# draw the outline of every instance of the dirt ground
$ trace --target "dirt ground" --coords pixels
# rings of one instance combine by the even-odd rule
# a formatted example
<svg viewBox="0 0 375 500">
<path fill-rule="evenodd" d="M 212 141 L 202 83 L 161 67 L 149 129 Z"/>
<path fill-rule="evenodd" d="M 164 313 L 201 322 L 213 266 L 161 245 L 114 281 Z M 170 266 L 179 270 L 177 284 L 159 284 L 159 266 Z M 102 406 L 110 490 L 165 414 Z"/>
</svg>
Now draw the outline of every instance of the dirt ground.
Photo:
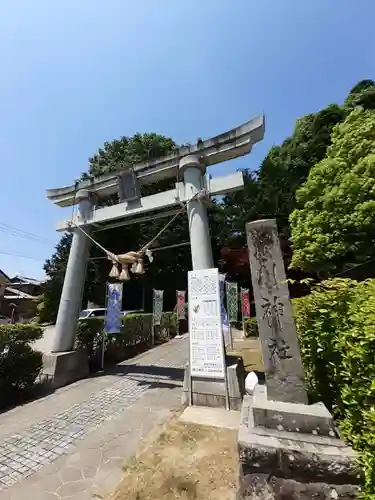
<svg viewBox="0 0 375 500">
<path fill-rule="evenodd" d="M 236 476 L 238 459 L 237 454 L 237 432 L 232 430 L 181 423 L 176 416 L 163 430 L 157 439 L 144 447 L 137 456 L 124 465 L 124 477 L 116 492 L 109 500 L 234 500 L 236 488 Z"/>
</svg>

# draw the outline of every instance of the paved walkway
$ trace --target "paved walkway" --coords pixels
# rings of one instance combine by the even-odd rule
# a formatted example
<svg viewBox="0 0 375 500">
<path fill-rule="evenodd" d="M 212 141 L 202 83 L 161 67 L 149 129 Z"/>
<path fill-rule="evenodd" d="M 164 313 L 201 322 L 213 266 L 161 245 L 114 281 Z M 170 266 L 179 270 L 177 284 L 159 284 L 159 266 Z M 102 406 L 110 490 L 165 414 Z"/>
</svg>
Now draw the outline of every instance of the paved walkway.
<svg viewBox="0 0 375 500">
<path fill-rule="evenodd" d="M 21 500 L 26 499 L 51 500 L 68 499 L 84 500 L 105 498 L 117 485 L 121 478 L 124 459 L 133 455 L 140 443 L 155 426 L 166 421 L 180 405 L 183 368 L 188 356 L 188 341 L 186 336 L 182 339 L 176 339 L 117 366 L 116 373 L 98 376 L 72 384 L 42 399 L 0 415 L 0 500 Z"/>
</svg>

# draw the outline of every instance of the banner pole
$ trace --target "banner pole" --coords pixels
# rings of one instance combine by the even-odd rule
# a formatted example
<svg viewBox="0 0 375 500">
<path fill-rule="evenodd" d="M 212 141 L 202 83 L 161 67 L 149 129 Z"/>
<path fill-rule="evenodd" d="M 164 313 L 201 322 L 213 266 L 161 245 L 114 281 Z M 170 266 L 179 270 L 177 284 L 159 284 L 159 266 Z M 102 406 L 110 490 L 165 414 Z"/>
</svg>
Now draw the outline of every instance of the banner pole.
<svg viewBox="0 0 375 500">
<path fill-rule="evenodd" d="M 189 406 L 193 406 L 193 390 L 192 385 L 191 366 L 191 356 L 189 357 L 188 380 L 189 399 Z M 190 350 L 190 345 L 189 348 Z"/>
<path fill-rule="evenodd" d="M 243 334 L 244 338 L 246 336 L 245 327 L 244 309 L 243 304 L 243 288 L 241 288 L 241 310 L 242 322 Z"/>
<path fill-rule="evenodd" d="M 151 334 L 151 345 L 154 346 L 154 339 L 155 335 L 154 328 L 155 308 L 155 291 L 153 288 L 153 302 L 152 317 Z"/>
<path fill-rule="evenodd" d="M 104 371 L 104 367 L 105 349 L 105 331 L 103 328 L 102 333 L 102 348 L 101 365 L 101 370 Z"/>
<path fill-rule="evenodd" d="M 106 321 L 104 321 L 104 323 L 102 331 L 102 343 L 101 362 L 101 370 L 104 371 L 104 367 L 105 349 L 105 329 Z M 108 301 L 108 282 L 106 285 L 106 290 L 105 305 L 106 313 L 107 315 Z"/>
<path fill-rule="evenodd" d="M 226 352 L 225 343 L 225 339 L 223 327 L 222 328 L 222 336 L 223 340 L 222 344 L 223 348 L 224 370 L 224 380 L 225 390 L 226 410 L 228 411 L 230 410 L 230 406 L 229 387 L 228 380 L 227 367 Z"/>
</svg>

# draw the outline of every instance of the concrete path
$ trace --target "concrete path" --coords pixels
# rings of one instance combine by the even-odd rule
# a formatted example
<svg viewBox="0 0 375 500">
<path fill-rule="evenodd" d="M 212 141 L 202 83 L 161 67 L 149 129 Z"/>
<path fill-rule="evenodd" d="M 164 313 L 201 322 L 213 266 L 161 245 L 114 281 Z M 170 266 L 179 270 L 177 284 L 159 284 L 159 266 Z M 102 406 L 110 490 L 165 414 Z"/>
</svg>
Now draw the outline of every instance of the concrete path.
<svg viewBox="0 0 375 500">
<path fill-rule="evenodd" d="M 118 365 L 116 373 L 99 376 L 81 381 L 59 390 L 47 397 L 0 415 L 0 500 L 21 500 L 25 499 L 52 500 L 67 499 L 84 500 L 105 498 L 117 485 L 121 478 L 124 459 L 133 455 L 141 442 L 155 427 L 164 422 L 180 407 L 183 373 L 182 369 L 188 358 L 188 340 L 185 336 Z"/>
</svg>

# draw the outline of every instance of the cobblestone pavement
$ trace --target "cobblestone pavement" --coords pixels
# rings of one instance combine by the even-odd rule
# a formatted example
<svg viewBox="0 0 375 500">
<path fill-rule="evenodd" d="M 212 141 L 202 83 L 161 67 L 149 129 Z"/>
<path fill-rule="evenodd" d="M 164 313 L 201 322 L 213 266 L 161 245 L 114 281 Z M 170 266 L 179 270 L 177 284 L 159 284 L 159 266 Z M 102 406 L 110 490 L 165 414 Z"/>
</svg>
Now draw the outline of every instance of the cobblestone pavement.
<svg viewBox="0 0 375 500">
<path fill-rule="evenodd" d="M 186 337 L 156 348 L 117 366 L 116 373 L 106 377 L 107 386 L 103 387 L 100 377 L 90 380 L 91 395 L 86 393 L 87 381 L 82 381 L 75 384 L 71 391 L 75 391 L 75 404 L 69 404 L 69 386 L 37 402 L 16 409 L 14 416 L 20 415 L 23 425 L 15 430 L 12 424 L 11 434 L 4 434 L 11 413 L 0 415 L 0 499 L 21 499 L 23 494 L 29 498 L 83 498 L 92 498 L 92 487 L 100 491 L 100 476 L 105 483 L 115 470 L 116 481 L 122 466 L 118 463 L 129 451 L 129 433 L 135 429 L 135 444 L 144 437 L 144 432 L 169 414 L 179 403 L 183 367 L 188 357 L 188 342 Z M 119 445 L 122 436 L 126 436 L 126 443 L 122 443 L 123 450 L 116 449 L 115 457 L 111 457 L 111 447 Z M 71 457 L 77 454 L 79 449 L 79 459 L 74 467 L 70 464 Z M 107 453 L 107 459 L 103 461 L 103 448 L 112 442 Z M 88 454 L 85 446 L 90 442 L 95 444 Z M 49 417 L 40 419 L 44 407 Z M 54 398 L 58 402 L 57 411 L 53 413 Z M 137 411 L 136 426 L 131 418 Z M 29 487 L 34 488 L 36 496 L 30 494 Z M 97 391 L 93 390 L 96 380 L 99 386 Z M 45 486 L 46 476 L 52 484 Z M 106 481 L 101 473 L 104 466 Z M 112 463 L 112 472 L 107 462 Z M 80 384 L 83 390 L 79 394 Z M 80 493 L 77 497 L 71 496 Z M 102 441 L 103 435 L 107 437 Z"/>
</svg>

